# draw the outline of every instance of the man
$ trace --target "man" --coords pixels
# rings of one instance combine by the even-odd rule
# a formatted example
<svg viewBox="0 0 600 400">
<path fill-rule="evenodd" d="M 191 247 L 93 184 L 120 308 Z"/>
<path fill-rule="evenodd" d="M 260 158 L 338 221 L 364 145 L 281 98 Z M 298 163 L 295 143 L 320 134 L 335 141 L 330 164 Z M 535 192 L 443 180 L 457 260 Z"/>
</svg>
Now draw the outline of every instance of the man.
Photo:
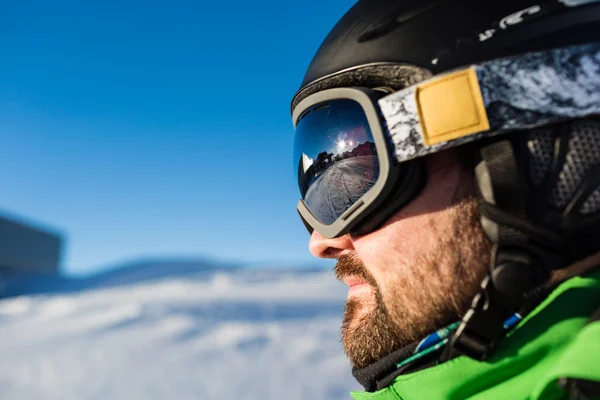
<svg viewBox="0 0 600 400">
<path fill-rule="evenodd" d="M 367 392 L 353 392 L 354 399 L 582 399 L 600 397 L 600 269 L 600 183 L 600 4 L 599 0 L 513 1 L 448 0 L 444 1 L 360 0 L 335 26 L 317 52 L 291 105 L 295 132 L 294 156 L 301 196 L 297 209 L 311 236 L 308 248 L 317 257 L 337 259 L 335 274 L 350 287 L 341 331 L 343 344 L 355 376 Z"/>
</svg>

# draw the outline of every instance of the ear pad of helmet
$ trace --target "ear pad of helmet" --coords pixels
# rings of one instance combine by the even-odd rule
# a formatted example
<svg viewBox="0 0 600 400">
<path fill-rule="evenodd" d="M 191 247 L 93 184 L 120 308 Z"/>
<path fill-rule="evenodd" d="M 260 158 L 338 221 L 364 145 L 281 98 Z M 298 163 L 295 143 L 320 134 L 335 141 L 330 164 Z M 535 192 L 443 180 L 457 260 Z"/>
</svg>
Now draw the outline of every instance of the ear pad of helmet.
<svg viewBox="0 0 600 400">
<path fill-rule="evenodd" d="M 476 174 L 482 201 L 482 225 L 487 235 L 494 243 L 505 242 L 515 239 L 523 243 L 540 243 L 550 251 L 558 251 L 561 255 L 553 263 L 552 269 L 563 268 L 600 250 L 600 118 L 596 117 L 569 121 L 526 132 L 516 132 L 506 138 L 494 139 L 477 145 L 480 157 L 477 161 Z M 491 165 L 504 156 L 511 163 L 505 163 L 502 171 L 493 171 Z M 491 148 L 500 149 L 498 142 L 511 147 L 506 151 L 489 152 Z"/>
</svg>

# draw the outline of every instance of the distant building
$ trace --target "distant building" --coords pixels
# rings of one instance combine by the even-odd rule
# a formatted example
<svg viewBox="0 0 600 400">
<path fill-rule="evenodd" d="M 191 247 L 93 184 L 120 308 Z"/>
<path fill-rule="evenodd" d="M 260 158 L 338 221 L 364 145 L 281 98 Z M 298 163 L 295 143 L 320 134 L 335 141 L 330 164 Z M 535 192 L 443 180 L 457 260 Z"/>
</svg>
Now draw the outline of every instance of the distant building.
<svg viewBox="0 0 600 400">
<path fill-rule="evenodd" d="M 355 147 L 350 153 L 350 157 L 367 156 L 376 154 L 375 144 L 373 142 L 367 141 L 366 142 Z"/>
<path fill-rule="evenodd" d="M 60 264 L 63 241 L 62 237 L 58 234 L 49 232 L 26 223 L 20 222 L 10 218 L 0 216 L 0 274 L 5 275 L 17 272 L 29 272 L 49 274 L 58 274 Z"/>
</svg>

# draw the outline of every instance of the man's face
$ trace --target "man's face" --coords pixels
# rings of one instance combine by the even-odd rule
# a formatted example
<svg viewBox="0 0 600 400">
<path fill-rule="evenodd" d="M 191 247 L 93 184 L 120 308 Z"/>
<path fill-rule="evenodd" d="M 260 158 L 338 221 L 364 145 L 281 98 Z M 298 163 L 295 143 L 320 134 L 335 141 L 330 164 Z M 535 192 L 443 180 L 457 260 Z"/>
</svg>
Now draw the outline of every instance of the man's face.
<svg viewBox="0 0 600 400">
<path fill-rule="evenodd" d="M 364 236 L 356 237 L 348 235 L 333 239 L 326 239 L 314 231 L 311 237 L 309 247 L 312 254 L 318 257 L 339 259 L 334 271 L 338 277 L 350 286 L 342 328 L 342 342 L 352 365 L 358 368 L 365 367 L 397 349 L 409 344 L 461 318 L 476 293 L 487 270 L 491 246 L 480 227 L 472 175 L 457 161 L 457 151 L 438 153 L 426 159 L 428 182 L 421 194 L 398 212 L 379 229 Z"/>
</svg>

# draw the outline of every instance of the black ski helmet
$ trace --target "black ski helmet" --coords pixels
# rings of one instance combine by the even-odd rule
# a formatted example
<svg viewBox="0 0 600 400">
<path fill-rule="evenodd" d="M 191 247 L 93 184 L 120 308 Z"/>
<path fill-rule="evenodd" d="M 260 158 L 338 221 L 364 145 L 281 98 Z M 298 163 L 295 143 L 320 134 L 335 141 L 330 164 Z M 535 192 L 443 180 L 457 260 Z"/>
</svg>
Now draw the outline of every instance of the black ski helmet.
<svg viewBox="0 0 600 400">
<path fill-rule="evenodd" d="M 600 3 L 589 0 L 555 0 L 539 2 L 528 0 L 359 0 L 339 21 L 324 40 L 309 66 L 301 85 L 292 102 L 292 108 L 308 95 L 329 88 L 344 86 L 358 86 L 369 87 L 390 86 L 395 89 L 412 84 L 423 76 L 410 76 L 416 72 L 434 75 L 464 65 L 516 54 L 600 40 Z M 398 66 L 415 67 L 410 72 Z"/>
</svg>

